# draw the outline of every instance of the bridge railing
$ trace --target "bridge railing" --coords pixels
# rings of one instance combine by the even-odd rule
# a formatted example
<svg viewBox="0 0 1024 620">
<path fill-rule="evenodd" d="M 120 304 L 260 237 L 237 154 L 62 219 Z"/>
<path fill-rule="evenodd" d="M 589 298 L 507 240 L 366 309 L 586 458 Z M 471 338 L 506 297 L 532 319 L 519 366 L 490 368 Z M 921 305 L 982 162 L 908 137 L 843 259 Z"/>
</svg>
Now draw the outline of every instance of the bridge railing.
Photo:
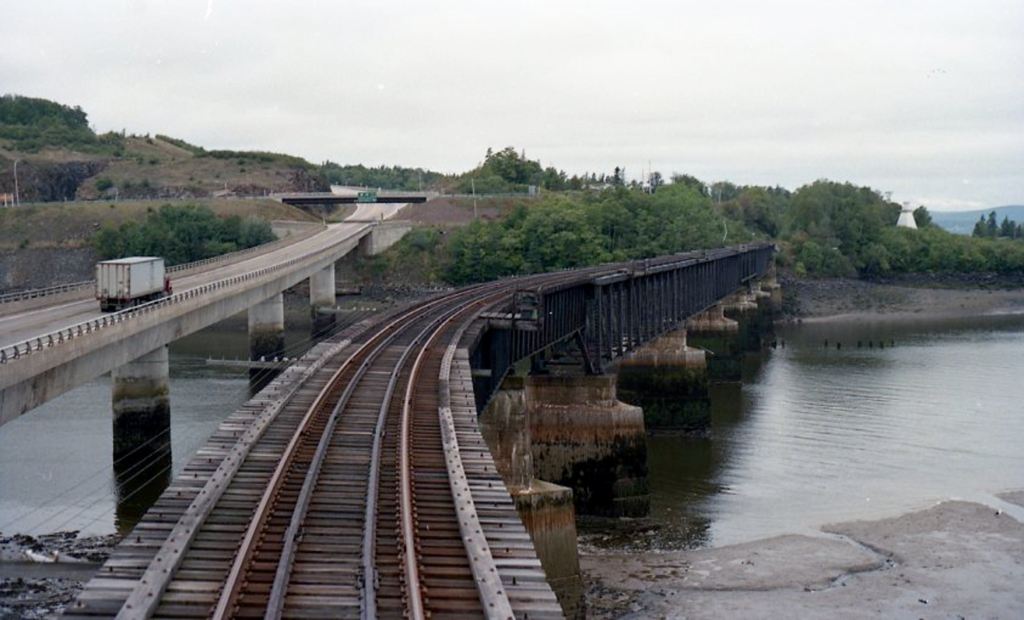
<svg viewBox="0 0 1024 620">
<path fill-rule="evenodd" d="M 95 284 L 95 280 L 90 280 L 52 286 L 42 288 L 19 291 L 8 293 L 0 294 L 0 304 L 9 303 L 50 296 L 79 290 L 87 288 L 94 288 Z"/>
<path fill-rule="evenodd" d="M 213 264 L 233 262 L 250 254 L 275 250 L 283 246 L 303 240 L 323 230 L 325 225 L 319 225 L 307 231 L 281 238 L 271 242 L 225 254 L 192 262 L 180 264 L 168 267 L 166 271 L 173 274 L 180 274 Z M 95 279 L 41 288 L 0 294 L 0 305 L 68 293 L 95 289 Z"/>
<path fill-rule="evenodd" d="M 289 268 L 322 253 L 324 249 L 320 247 L 271 266 L 229 277 L 182 291 L 160 299 L 106 315 L 65 328 L 38 336 L 22 342 L 0 348 L 0 364 L 8 364 L 37 352 L 74 340 L 113 326 L 145 316 L 154 311 L 170 306 L 276 272 Z"/>
</svg>

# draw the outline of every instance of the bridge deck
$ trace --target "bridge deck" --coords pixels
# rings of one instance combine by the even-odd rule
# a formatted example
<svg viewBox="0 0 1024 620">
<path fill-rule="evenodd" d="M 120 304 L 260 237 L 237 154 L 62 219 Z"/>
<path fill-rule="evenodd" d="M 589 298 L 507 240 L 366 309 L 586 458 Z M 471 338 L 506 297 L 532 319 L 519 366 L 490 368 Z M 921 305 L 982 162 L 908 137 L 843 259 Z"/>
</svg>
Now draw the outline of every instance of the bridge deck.
<svg viewBox="0 0 1024 620">
<path fill-rule="evenodd" d="M 352 347 L 347 341 L 362 327 L 358 324 L 316 347 L 225 420 L 112 555 L 64 615 L 71 618 L 110 617 L 119 613 L 175 527 L 222 462 L 231 455 L 238 440 L 281 395 L 291 391 L 316 360 L 332 351 L 338 354 L 309 377 L 280 415 L 298 418 Z M 467 352 L 459 349 L 452 364 L 451 405 L 460 451 L 480 520 L 513 609 L 518 617 L 561 617 L 561 610 L 547 582 L 532 545 L 477 427 L 475 404 Z M 159 603 L 156 617 L 209 617 L 220 598 L 224 578 L 259 501 L 260 492 L 278 456 L 254 450 L 218 504 L 218 511 L 204 524 Z M 352 580 L 324 573 L 304 588 L 288 595 L 292 612 L 302 616 L 359 617 L 359 593 L 343 584 Z M 358 562 L 362 527 L 345 527 L 350 520 L 336 517 L 321 521 L 318 529 L 307 534 L 335 556 L 351 556 Z M 423 562 L 442 566 L 450 561 L 444 546 L 432 548 L 429 540 L 421 540 Z M 399 564 L 396 549 L 379 548 L 378 557 L 387 563 Z M 471 611 L 454 598 L 450 611 L 460 616 Z M 390 606 L 383 600 L 379 611 L 402 613 L 399 601 Z M 436 587 L 432 594 L 440 599 L 447 594 Z M 419 511 L 430 511 L 430 505 L 422 504 Z M 315 565 L 298 569 L 316 572 Z"/>
</svg>

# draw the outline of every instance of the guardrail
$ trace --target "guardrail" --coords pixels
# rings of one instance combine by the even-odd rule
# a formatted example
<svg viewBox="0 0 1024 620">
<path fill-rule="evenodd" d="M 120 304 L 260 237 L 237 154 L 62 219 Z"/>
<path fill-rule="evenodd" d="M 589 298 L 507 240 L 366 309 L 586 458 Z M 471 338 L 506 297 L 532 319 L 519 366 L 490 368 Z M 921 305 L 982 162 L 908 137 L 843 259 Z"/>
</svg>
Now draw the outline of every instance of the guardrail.
<svg viewBox="0 0 1024 620">
<path fill-rule="evenodd" d="M 216 263 L 228 262 L 252 253 L 268 251 L 303 240 L 323 230 L 326 225 L 318 225 L 308 231 L 281 238 L 274 241 L 229 253 L 201 260 L 170 266 L 165 270 L 169 273 L 176 273 L 190 270 Z M 95 279 L 91 280 L 36 289 L 0 294 L 0 305 L 76 291 L 95 288 Z"/>
<path fill-rule="evenodd" d="M 56 331 L 41 335 L 22 342 L 0 348 L 0 364 L 6 364 L 37 352 L 125 322 L 145 315 L 155 310 L 179 303 L 205 294 L 263 276 L 292 266 L 325 251 L 317 249 L 265 268 L 219 280 L 167 296 L 161 299 L 109 314 Z"/>
<path fill-rule="evenodd" d="M 43 288 L 0 294 L 0 304 L 21 301 L 28 299 L 50 296 L 95 286 L 95 280 L 72 283 L 52 286 Z"/>
</svg>

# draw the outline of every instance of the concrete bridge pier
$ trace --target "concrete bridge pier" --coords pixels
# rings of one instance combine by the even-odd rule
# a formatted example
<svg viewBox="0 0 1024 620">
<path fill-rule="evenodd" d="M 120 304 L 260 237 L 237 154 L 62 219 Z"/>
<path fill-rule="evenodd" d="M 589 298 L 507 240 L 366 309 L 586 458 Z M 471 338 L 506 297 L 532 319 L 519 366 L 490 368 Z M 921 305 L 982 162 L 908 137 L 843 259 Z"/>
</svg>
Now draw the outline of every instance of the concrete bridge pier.
<svg viewBox="0 0 1024 620">
<path fill-rule="evenodd" d="M 525 378 L 525 398 L 529 413 L 534 473 L 538 477 L 573 489 L 577 513 L 615 517 L 624 516 L 645 516 L 649 511 L 649 495 L 647 483 L 647 453 L 643 409 L 618 401 L 615 375 L 575 375 L 536 375 Z"/>
<path fill-rule="evenodd" d="M 567 618 L 585 618 L 584 592 L 579 564 L 573 495 L 572 489 L 534 478 L 529 411 L 526 405 L 524 378 L 509 375 L 479 418 L 481 431 L 533 543 L 548 580 Z"/>
<path fill-rule="evenodd" d="M 645 428 L 650 429 L 665 429 L 694 431 L 707 429 L 710 424 L 710 403 L 706 352 L 688 346 L 686 329 L 681 329 L 663 335 L 622 359 L 618 375 L 618 398 L 643 408 Z"/>
<path fill-rule="evenodd" d="M 327 308 L 334 308 L 336 304 L 336 272 L 335 267 L 333 263 L 327 267 L 311 276 L 309 281 L 311 314 L 312 320 L 312 334 L 314 338 L 327 333 L 332 329 L 336 321 L 336 315 L 331 312 L 322 312 L 321 310 Z"/>
<path fill-rule="evenodd" d="M 113 456 L 115 461 L 137 454 L 144 455 L 154 453 L 161 447 L 170 447 L 170 403 L 168 346 L 163 346 L 112 371 L 113 439 Z"/>
<path fill-rule="evenodd" d="M 250 352 L 250 360 L 270 359 L 282 355 L 284 351 L 284 309 L 283 294 L 279 293 L 249 308 L 248 313 L 248 325 Z"/>
<path fill-rule="evenodd" d="M 121 533 L 130 529 L 171 481 L 172 461 L 168 347 L 162 346 L 157 349 L 112 371 L 113 441 L 113 467 L 118 498 L 115 516 L 115 524 Z"/>
<path fill-rule="evenodd" d="M 761 292 L 767 294 L 767 304 L 773 315 L 781 312 L 783 305 L 783 301 L 782 288 L 777 279 L 777 270 L 773 261 L 769 266 L 765 276 L 760 281 L 760 288 Z"/>
<path fill-rule="evenodd" d="M 758 352 L 762 347 L 762 328 L 757 297 L 753 290 L 752 284 L 748 282 L 748 288 L 738 291 L 726 297 L 722 303 L 724 315 L 736 321 L 738 326 L 739 345 L 741 352 Z"/>
<path fill-rule="evenodd" d="M 723 304 L 718 304 L 687 320 L 685 326 L 690 344 L 708 351 L 707 362 L 708 379 L 713 382 L 736 382 L 741 380 L 741 356 L 742 352 L 739 322 L 725 316 L 725 308 Z"/>
</svg>

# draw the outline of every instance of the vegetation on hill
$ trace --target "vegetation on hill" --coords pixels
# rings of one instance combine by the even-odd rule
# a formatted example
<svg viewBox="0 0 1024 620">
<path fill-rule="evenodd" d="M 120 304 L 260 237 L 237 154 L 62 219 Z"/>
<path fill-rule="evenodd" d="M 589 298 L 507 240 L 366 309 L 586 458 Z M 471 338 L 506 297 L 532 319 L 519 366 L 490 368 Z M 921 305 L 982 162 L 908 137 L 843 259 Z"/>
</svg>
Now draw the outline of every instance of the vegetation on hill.
<svg viewBox="0 0 1024 620">
<path fill-rule="evenodd" d="M 91 153 L 117 155 L 123 151 L 123 141 L 120 135 L 111 133 L 97 136 L 89 126 L 86 113 L 78 106 L 72 107 L 42 99 L 3 94 L 0 98 L 0 140 L 7 141 L 12 150 L 33 154 L 46 147 L 59 147 Z"/>
<path fill-rule="evenodd" d="M 333 185 L 376 188 L 388 190 L 413 191 L 442 190 L 449 177 L 441 173 L 420 168 L 408 168 L 397 166 L 388 166 L 368 167 L 361 164 L 353 165 L 341 165 L 327 160 L 320 168 L 320 172 Z"/>
<path fill-rule="evenodd" d="M 550 193 L 535 201 L 515 206 L 506 217 L 495 221 L 474 220 L 467 226 L 444 232 L 439 228 L 427 228 L 407 237 L 372 267 L 380 272 L 419 273 L 457 285 L 508 276 L 570 268 L 746 242 L 759 238 L 742 223 L 715 209 L 707 193 L 682 184 L 664 186 L 654 194 L 618 187 L 599 193 L 580 192 L 561 194 Z"/>
<path fill-rule="evenodd" d="M 208 207 L 191 204 L 181 205 L 165 205 L 150 213 L 145 222 L 126 222 L 117 227 L 103 227 L 94 238 L 94 246 L 100 258 L 105 259 L 132 256 L 162 256 L 171 265 L 199 260 L 266 243 L 275 239 L 268 221 L 252 217 L 244 218 L 237 215 L 219 219 Z"/>
<path fill-rule="evenodd" d="M 972 237 L 987 238 L 993 239 L 996 238 L 1019 239 L 1024 238 L 1024 226 L 1018 224 L 1007 215 L 1005 214 L 1001 224 L 997 224 L 997 217 L 995 211 L 991 211 L 987 217 L 981 215 L 972 232 Z"/>
<path fill-rule="evenodd" d="M 1024 267 L 1024 245 L 952 234 L 934 225 L 926 208 L 920 207 L 914 213 L 918 230 L 895 227 L 901 207 L 887 200 L 878 192 L 869 188 L 821 180 L 799 188 L 784 203 L 782 219 L 783 262 L 792 265 L 798 275 L 883 277 L 896 274 L 919 273 L 937 273 L 942 274 L 979 272 L 1012 273 Z"/>
</svg>

